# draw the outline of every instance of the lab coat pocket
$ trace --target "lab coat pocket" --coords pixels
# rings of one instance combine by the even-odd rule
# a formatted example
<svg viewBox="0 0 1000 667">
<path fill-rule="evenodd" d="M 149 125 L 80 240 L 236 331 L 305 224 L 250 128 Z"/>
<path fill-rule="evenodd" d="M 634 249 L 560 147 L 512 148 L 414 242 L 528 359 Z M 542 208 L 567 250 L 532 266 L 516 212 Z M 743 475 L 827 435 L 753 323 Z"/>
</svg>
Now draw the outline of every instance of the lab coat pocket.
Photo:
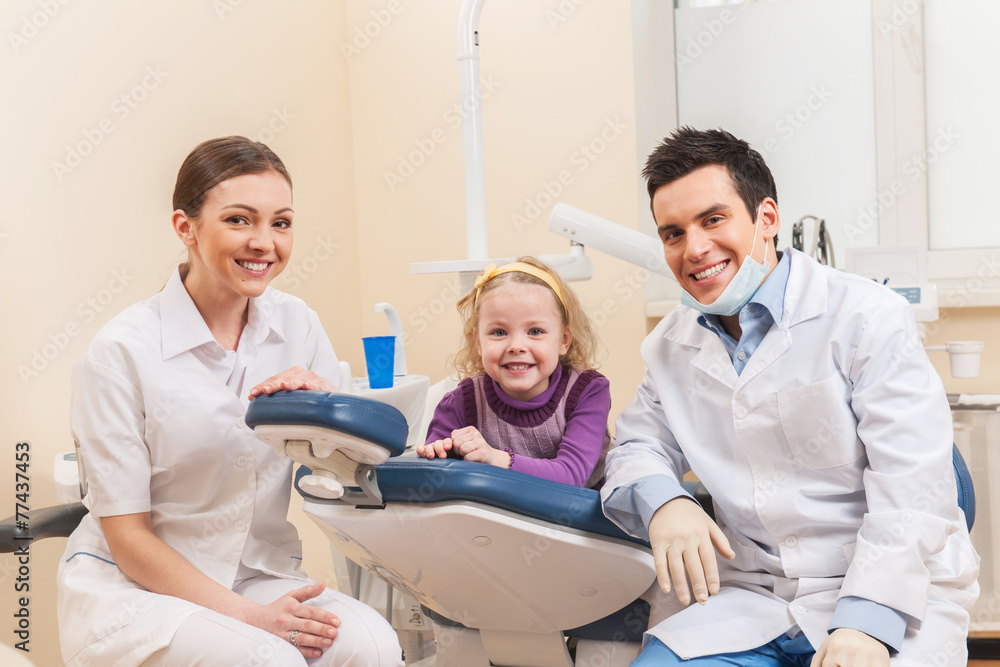
<svg viewBox="0 0 1000 667">
<path fill-rule="evenodd" d="M 822 381 L 804 386 L 777 392 L 779 421 L 792 455 L 797 462 L 811 469 L 831 468 L 852 463 L 863 456 L 864 451 L 856 431 L 856 420 L 849 404 L 849 394 L 846 383 L 838 373 Z"/>
</svg>

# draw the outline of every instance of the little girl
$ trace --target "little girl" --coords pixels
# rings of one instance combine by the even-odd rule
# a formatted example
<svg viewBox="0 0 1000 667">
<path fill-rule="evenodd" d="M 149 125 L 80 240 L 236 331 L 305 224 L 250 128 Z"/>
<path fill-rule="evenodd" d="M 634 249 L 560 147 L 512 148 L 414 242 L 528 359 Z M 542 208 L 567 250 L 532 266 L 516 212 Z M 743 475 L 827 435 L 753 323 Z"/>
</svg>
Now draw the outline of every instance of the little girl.
<svg viewBox="0 0 1000 667">
<path fill-rule="evenodd" d="M 426 444 L 417 448 L 418 455 L 429 458 L 453 456 L 520 471 L 557 482 L 595 488 L 603 478 L 605 456 L 612 443 L 607 424 L 610 407 L 609 381 L 592 367 L 598 341 L 574 293 L 554 272 L 534 258 L 525 257 L 499 268 L 491 266 L 476 279 L 475 288 L 458 303 L 465 341 L 454 362 L 462 380 L 455 390 L 445 395 L 436 409 L 428 431 Z"/>
</svg>

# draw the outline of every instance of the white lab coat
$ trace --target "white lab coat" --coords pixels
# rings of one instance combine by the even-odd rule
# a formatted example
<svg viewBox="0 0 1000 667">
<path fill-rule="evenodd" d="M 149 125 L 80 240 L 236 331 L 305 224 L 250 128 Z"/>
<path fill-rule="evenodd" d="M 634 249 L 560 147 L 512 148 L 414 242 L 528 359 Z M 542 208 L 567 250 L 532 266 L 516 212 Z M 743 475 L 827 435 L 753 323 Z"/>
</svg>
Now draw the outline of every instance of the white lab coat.
<svg viewBox="0 0 1000 667">
<path fill-rule="evenodd" d="M 604 498 L 651 474 L 677 480 L 690 468 L 713 494 L 718 520 L 737 555 L 731 563 L 719 558 L 723 590 L 703 606 L 694 604 L 649 630 L 683 658 L 739 651 L 761 646 L 797 625 L 817 649 L 823 642 L 839 596 L 861 596 L 909 615 L 904 648 L 893 664 L 963 665 L 969 611 L 978 594 L 978 560 L 956 501 L 950 412 L 942 384 L 924 353 L 909 305 L 890 290 L 865 279 L 824 267 L 802 253 L 789 250 L 791 263 L 781 321 L 772 327 L 739 376 L 718 336 L 697 324 L 697 312 L 681 306 L 663 319 L 641 346 L 647 373 L 635 399 L 617 420 L 616 447 L 609 453 Z M 609 511 L 609 517 L 632 534 L 643 534 L 637 516 Z"/>
<path fill-rule="evenodd" d="M 116 568 L 97 517 L 151 511 L 154 532 L 210 578 L 230 588 L 236 579 L 263 573 L 281 578 L 307 579 L 300 569 L 301 547 L 295 528 L 287 521 L 292 463 L 256 438 L 243 419 L 250 387 L 297 364 L 339 384 L 339 365 L 319 319 L 301 300 L 270 289 L 251 302 L 249 319 L 236 354 L 232 388 L 214 374 L 210 366 L 224 363 L 225 352 L 215 341 L 175 272 L 162 292 L 123 311 L 99 332 L 74 370 L 71 427 L 82 452 L 89 488 L 85 501 L 90 512 L 70 538 L 58 572 L 58 613 L 63 657 L 68 666 L 136 664 L 169 643 L 180 623 L 203 608 L 187 601 L 146 591 Z"/>
</svg>

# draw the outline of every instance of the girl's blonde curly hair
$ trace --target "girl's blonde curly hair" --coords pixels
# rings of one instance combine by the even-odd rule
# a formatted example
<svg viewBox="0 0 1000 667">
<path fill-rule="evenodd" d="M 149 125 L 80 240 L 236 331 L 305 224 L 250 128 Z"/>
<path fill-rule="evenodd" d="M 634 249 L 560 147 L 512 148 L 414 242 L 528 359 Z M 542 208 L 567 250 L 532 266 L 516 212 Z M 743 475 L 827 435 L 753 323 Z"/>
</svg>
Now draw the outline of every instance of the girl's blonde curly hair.
<svg viewBox="0 0 1000 667">
<path fill-rule="evenodd" d="M 559 358 L 563 366 L 590 369 L 597 368 L 598 339 L 591 323 L 575 294 L 556 272 L 533 256 L 523 256 L 515 260 L 535 267 L 547 273 L 558 286 L 563 296 L 564 304 L 549 285 L 542 280 L 529 274 L 517 271 L 500 274 L 483 284 L 477 298 L 477 288 L 473 289 L 458 302 L 457 306 L 463 326 L 463 345 L 453 357 L 451 364 L 460 379 L 484 372 L 484 367 L 476 346 L 476 340 L 479 316 L 479 304 L 486 295 L 508 283 L 534 284 L 544 287 L 552 294 L 562 316 L 563 324 L 568 327 L 571 335 L 571 343 L 566 353 Z"/>
</svg>

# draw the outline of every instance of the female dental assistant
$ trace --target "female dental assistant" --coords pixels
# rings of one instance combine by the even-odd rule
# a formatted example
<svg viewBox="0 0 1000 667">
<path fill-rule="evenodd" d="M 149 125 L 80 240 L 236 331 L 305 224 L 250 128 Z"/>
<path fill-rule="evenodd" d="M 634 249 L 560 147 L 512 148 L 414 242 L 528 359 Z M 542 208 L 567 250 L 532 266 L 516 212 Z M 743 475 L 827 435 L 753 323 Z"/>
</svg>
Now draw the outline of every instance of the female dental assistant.
<svg viewBox="0 0 1000 667">
<path fill-rule="evenodd" d="M 238 136 L 203 142 L 184 160 L 174 193 L 173 229 L 189 251 L 189 260 L 177 268 L 161 292 L 119 314 L 98 333 L 73 372 L 71 427 L 87 472 L 89 513 L 71 537 L 58 571 L 60 639 L 66 665 L 403 665 L 395 632 L 373 609 L 309 580 L 300 569 L 301 552 L 295 529 L 287 520 L 292 464 L 256 438 L 241 418 L 253 396 L 283 389 L 335 389 L 340 380 L 337 359 L 317 315 L 298 299 L 267 287 L 288 263 L 292 246 L 292 182 L 281 160 L 264 145 Z"/>
</svg>

